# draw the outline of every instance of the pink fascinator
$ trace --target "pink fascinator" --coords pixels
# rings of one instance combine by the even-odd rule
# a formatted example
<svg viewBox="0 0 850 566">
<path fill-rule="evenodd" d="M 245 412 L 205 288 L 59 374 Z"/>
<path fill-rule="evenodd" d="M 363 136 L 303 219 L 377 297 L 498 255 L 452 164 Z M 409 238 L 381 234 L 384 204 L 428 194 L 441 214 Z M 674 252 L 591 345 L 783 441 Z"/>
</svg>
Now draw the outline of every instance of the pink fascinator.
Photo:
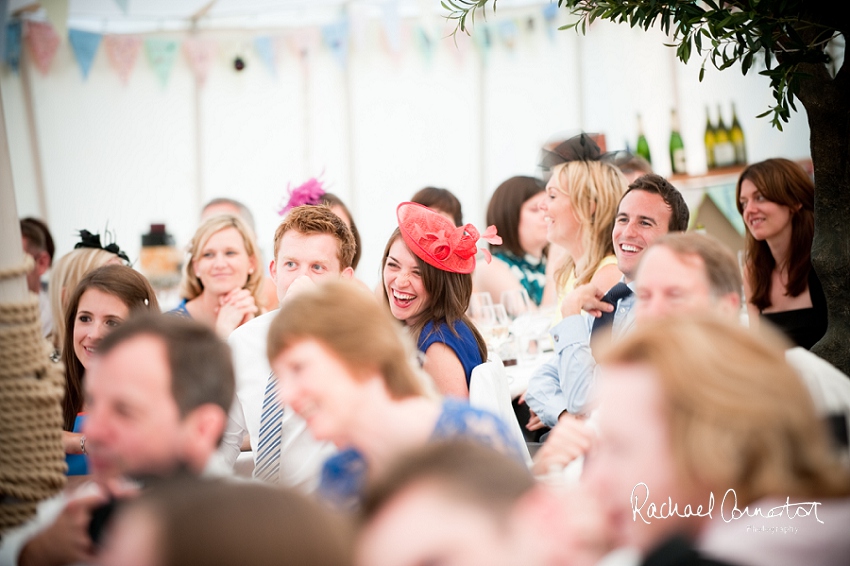
<svg viewBox="0 0 850 566">
<path fill-rule="evenodd" d="M 288 186 L 289 196 L 288 202 L 277 213 L 282 216 L 290 210 L 296 207 L 304 205 L 318 205 L 322 203 L 322 197 L 326 194 L 322 181 L 314 177 L 299 186 L 294 188 Z"/>
<path fill-rule="evenodd" d="M 397 207 L 397 217 L 402 238 L 413 253 L 428 264 L 445 271 L 466 274 L 471 273 L 475 267 L 475 256 L 478 251 L 477 242 L 481 238 L 494 246 L 502 243 L 501 237 L 497 235 L 495 226 L 489 226 L 482 235 L 471 223 L 458 228 L 444 217 L 430 209 L 417 203 L 403 202 Z M 482 248 L 485 259 L 489 264 L 491 256 L 487 249 Z"/>
</svg>

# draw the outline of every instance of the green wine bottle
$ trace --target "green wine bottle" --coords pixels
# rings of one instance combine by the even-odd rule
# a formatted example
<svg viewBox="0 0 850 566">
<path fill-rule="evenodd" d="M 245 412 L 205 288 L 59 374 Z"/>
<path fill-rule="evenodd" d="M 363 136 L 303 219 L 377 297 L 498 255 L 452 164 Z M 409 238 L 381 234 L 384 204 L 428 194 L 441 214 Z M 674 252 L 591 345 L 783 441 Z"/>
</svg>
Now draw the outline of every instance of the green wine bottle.
<svg viewBox="0 0 850 566">
<path fill-rule="evenodd" d="M 649 146 L 643 130 L 642 121 L 640 114 L 637 115 L 638 137 L 636 148 L 636 154 L 644 158 L 647 162 L 651 164 L 651 158 Z"/>
<path fill-rule="evenodd" d="M 744 134 L 737 117 L 734 102 L 732 105 L 732 122 L 730 130 L 730 137 L 733 145 L 735 156 L 735 164 L 740 165 L 746 165 L 747 161 L 746 153 L 745 138 Z"/>
<path fill-rule="evenodd" d="M 671 115 L 671 133 L 669 147 L 672 172 L 675 174 L 686 174 L 686 156 L 683 141 L 679 131 L 679 125 L 676 110 L 672 108 Z"/>
<path fill-rule="evenodd" d="M 706 157 L 706 167 L 710 170 L 716 167 L 714 156 L 715 136 L 715 130 L 710 119 L 710 112 L 708 106 L 706 106 L 706 124 L 704 138 Z"/>
<path fill-rule="evenodd" d="M 718 104 L 718 121 L 715 130 L 715 140 L 714 153 L 715 163 L 717 167 L 727 167 L 732 166 L 735 162 L 735 154 L 734 147 L 730 138 L 729 131 L 726 127 L 722 119 L 722 112 Z"/>
</svg>

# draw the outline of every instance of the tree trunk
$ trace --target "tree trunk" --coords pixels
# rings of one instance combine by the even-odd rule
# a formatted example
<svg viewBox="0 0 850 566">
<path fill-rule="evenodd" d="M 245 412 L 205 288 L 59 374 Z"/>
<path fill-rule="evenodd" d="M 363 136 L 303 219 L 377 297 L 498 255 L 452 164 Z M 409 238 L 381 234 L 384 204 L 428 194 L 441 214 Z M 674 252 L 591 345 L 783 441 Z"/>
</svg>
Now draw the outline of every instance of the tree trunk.
<svg viewBox="0 0 850 566">
<path fill-rule="evenodd" d="M 827 302 L 829 322 L 827 333 L 811 350 L 834 365 L 846 374 L 850 375 L 850 264 L 850 152 L 850 79 L 846 64 L 833 80 L 823 65 L 805 64 L 800 70 L 810 74 L 809 78 L 801 80 L 799 98 L 806 109 L 811 133 L 810 143 L 815 179 L 815 226 L 812 253 L 812 263 L 823 287 Z"/>
</svg>

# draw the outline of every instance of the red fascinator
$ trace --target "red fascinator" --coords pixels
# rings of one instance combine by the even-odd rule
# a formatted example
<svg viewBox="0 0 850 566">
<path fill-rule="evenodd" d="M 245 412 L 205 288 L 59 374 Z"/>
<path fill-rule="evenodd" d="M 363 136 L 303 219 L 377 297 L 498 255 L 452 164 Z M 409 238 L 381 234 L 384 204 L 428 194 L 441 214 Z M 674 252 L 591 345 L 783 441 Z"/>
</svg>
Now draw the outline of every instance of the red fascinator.
<svg viewBox="0 0 850 566">
<path fill-rule="evenodd" d="M 471 223 L 461 227 L 456 227 L 447 219 L 429 208 L 413 202 L 402 202 L 397 209 L 397 217 L 402 238 L 413 253 L 428 264 L 444 271 L 466 274 L 472 273 L 475 267 L 475 256 L 478 250 L 476 243 L 480 238 L 494 245 L 502 244 L 502 239 L 496 233 L 496 226 L 489 226 L 482 235 Z M 485 260 L 489 263 L 491 259 L 489 251 L 482 247 Z"/>
</svg>

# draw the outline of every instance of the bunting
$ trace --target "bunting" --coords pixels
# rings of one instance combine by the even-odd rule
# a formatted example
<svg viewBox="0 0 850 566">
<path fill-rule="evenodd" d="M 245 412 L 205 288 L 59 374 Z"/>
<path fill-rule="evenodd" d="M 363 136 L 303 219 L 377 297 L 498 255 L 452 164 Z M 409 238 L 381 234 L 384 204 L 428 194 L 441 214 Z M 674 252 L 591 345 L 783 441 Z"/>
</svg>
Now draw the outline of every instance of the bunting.
<svg viewBox="0 0 850 566">
<path fill-rule="evenodd" d="M 8 0 L 0 0 L 0 60 L 6 61 L 7 43 L 6 37 L 7 35 L 8 9 Z"/>
<path fill-rule="evenodd" d="M 216 43 L 210 40 L 197 38 L 193 37 L 185 40 L 183 44 L 183 50 L 193 74 L 200 85 L 204 85 L 208 76 L 211 65 L 216 52 Z"/>
<path fill-rule="evenodd" d="M 491 25 L 479 23 L 476 27 L 476 32 L 473 37 L 475 45 L 481 55 L 482 61 L 486 66 L 489 59 L 489 54 L 492 47 L 492 34 Z"/>
<path fill-rule="evenodd" d="M 341 18 L 338 22 L 322 27 L 322 36 L 326 45 L 331 51 L 341 68 L 345 68 L 347 63 L 349 43 L 348 22 L 346 18 Z"/>
<path fill-rule="evenodd" d="M 322 45 L 328 49 L 341 68 L 346 68 L 352 43 L 363 42 L 370 12 L 353 8 L 330 25 L 293 30 L 279 35 L 264 34 L 227 40 L 208 36 L 203 40 L 193 38 L 182 41 L 154 37 L 143 39 L 137 36 L 107 36 L 73 29 L 68 31 L 69 44 L 84 79 L 88 77 L 101 42 L 106 50 L 110 65 L 126 85 L 135 67 L 143 41 L 149 63 L 163 85 L 167 85 L 178 50 L 182 49 L 190 69 L 201 85 L 206 81 L 217 51 L 221 54 L 221 63 L 239 71 L 246 69 L 254 53 L 272 75 L 276 77 L 279 54 L 284 44 L 303 65 L 309 55 Z M 503 45 L 509 51 L 515 51 L 518 45 L 544 33 L 553 39 L 559 13 L 557 3 L 550 3 L 518 20 L 506 19 L 478 23 L 474 35 L 458 34 L 451 37 L 453 29 L 444 29 L 424 17 L 414 21 L 401 17 L 398 0 L 385 0 L 379 4 L 381 9 L 377 31 L 386 47 L 386 54 L 398 64 L 407 52 L 406 44 L 412 40 L 427 66 L 431 64 L 438 49 L 445 47 L 462 67 L 469 49 L 477 49 L 485 66 L 495 43 Z M 5 26 L 0 22 L 0 59 L 15 70 L 20 59 L 21 38 L 28 43 L 35 66 L 44 74 L 48 73 L 62 37 L 57 31 L 67 11 L 68 0 L 45 0 L 43 5 L 50 10 L 51 23 L 27 20 L 24 27 L 14 22 Z M 129 0 L 114 0 L 124 13 L 129 12 Z M 4 15 L 10 0 L 0 0 L 0 15 Z M 234 52 L 224 47 L 237 42 L 240 47 Z M 430 0 L 419 0 L 424 4 Z"/>
<path fill-rule="evenodd" d="M 145 40 L 145 50 L 150 64 L 159 78 L 163 86 L 166 86 L 172 68 L 175 60 L 179 44 L 175 41 L 158 38 L 149 38 Z"/>
<path fill-rule="evenodd" d="M 388 50 L 392 54 L 396 54 L 400 53 L 402 49 L 401 34 L 401 22 L 397 1 L 390 1 L 384 3 L 382 7 L 382 20 L 384 35 Z"/>
<path fill-rule="evenodd" d="M 99 47 L 102 38 L 101 34 L 94 33 L 75 29 L 69 29 L 69 41 L 83 76 L 84 81 L 88 77 L 93 61 Z"/>
<path fill-rule="evenodd" d="M 14 72 L 18 72 L 20 63 L 21 51 L 22 25 L 21 21 L 17 20 L 9 23 L 6 27 L 5 50 L 4 61 Z"/>
<path fill-rule="evenodd" d="M 543 7 L 542 12 L 547 34 L 551 42 L 555 40 L 555 31 L 556 27 L 555 22 L 559 12 L 559 5 L 551 3 Z"/>
<path fill-rule="evenodd" d="M 302 61 L 308 57 L 315 48 L 319 41 L 318 32 L 313 28 L 304 28 L 296 31 L 287 37 L 287 44 L 294 56 L 298 59 Z"/>
<path fill-rule="evenodd" d="M 136 36 L 106 36 L 104 39 L 104 47 L 111 66 L 118 74 L 123 84 L 128 84 L 130 74 L 134 68 L 142 45 L 142 39 Z"/>
<path fill-rule="evenodd" d="M 52 26 L 48 23 L 28 21 L 26 33 L 27 42 L 32 54 L 36 66 L 42 74 L 46 75 L 58 48 L 60 40 Z"/>
<path fill-rule="evenodd" d="M 510 51 L 514 51 L 519 33 L 518 25 L 512 20 L 505 20 L 499 23 L 499 35 L 502 42 Z"/>
<path fill-rule="evenodd" d="M 274 40 L 269 36 L 256 37 L 254 41 L 254 47 L 259 57 L 266 66 L 272 76 L 276 76 L 276 53 Z"/>
<path fill-rule="evenodd" d="M 60 39 L 67 36 L 67 26 L 69 6 L 69 0 L 40 0 L 40 4 L 44 9 L 46 13 L 47 19 L 52 25 L 55 32 Z"/>
<path fill-rule="evenodd" d="M 417 26 L 415 34 L 416 43 L 427 65 L 432 63 L 436 49 L 436 42 L 424 27 L 425 26 Z"/>
</svg>

